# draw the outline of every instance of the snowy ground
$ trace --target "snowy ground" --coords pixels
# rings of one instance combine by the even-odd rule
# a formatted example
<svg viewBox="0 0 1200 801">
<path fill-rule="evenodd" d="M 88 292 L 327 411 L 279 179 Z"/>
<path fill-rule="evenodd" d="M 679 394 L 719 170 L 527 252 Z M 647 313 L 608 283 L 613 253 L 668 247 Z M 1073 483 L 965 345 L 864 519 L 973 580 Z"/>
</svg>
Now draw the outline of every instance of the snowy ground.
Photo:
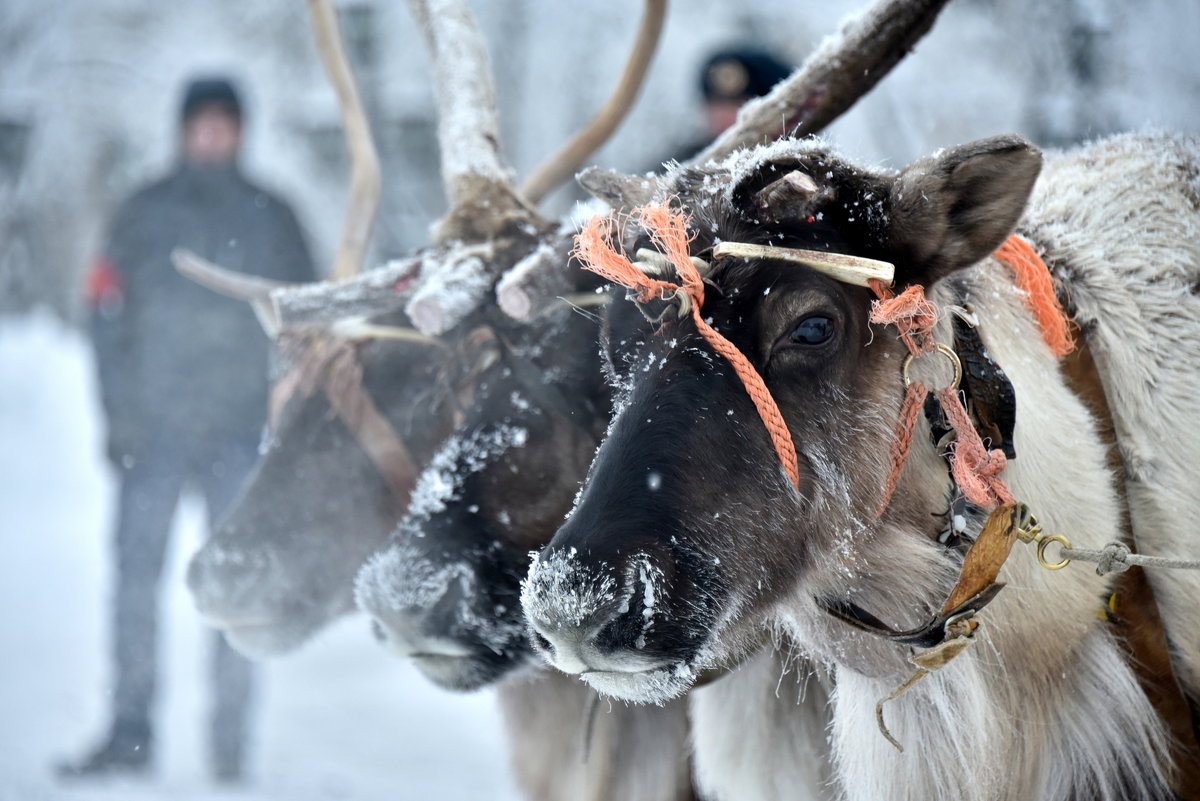
<svg viewBox="0 0 1200 801">
<path fill-rule="evenodd" d="M 204 524 L 201 504 L 186 500 L 177 517 L 163 595 L 162 685 L 160 690 L 158 774 L 154 780 L 96 785 L 62 785 L 52 776 L 52 763 L 94 745 L 106 718 L 102 694 L 107 683 L 108 536 L 115 486 L 103 460 L 90 350 L 83 338 L 45 314 L 21 320 L 0 320 L 0 801 L 194 801 L 214 799 L 302 801 L 333 799 L 507 799 L 517 797 L 508 774 L 499 721 L 492 695 L 454 696 L 437 690 L 373 643 L 361 618 L 348 618 L 297 654 L 262 667 L 252 785 L 238 792 L 214 788 L 207 778 L 202 735 L 207 707 L 206 652 L 209 634 L 193 612 L 181 579 L 187 558 L 201 540 Z"/>
</svg>

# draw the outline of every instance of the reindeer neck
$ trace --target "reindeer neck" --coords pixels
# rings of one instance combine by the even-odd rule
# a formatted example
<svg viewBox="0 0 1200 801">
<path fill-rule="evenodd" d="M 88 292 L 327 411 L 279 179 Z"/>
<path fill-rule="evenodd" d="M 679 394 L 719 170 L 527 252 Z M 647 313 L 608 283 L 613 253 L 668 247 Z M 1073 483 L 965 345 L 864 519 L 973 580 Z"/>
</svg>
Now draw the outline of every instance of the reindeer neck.
<svg viewBox="0 0 1200 801">
<path fill-rule="evenodd" d="M 900 755 L 879 731 L 874 707 L 912 672 L 908 649 L 855 630 L 821 612 L 811 599 L 822 591 L 842 593 L 866 609 L 881 610 L 897 628 L 915 625 L 944 599 L 962 557 L 931 539 L 937 507 L 929 506 L 924 523 L 913 510 L 885 516 L 852 559 L 815 569 L 802 595 L 780 609 L 779 621 L 813 657 L 831 664 L 835 679 L 832 719 L 834 752 L 850 798 L 1068 799 L 1083 787 L 1095 787 L 1095 798 L 1155 798 L 1161 783 L 1162 727 L 1097 610 L 1110 582 L 1086 570 L 1046 571 L 1030 551 L 1017 549 L 1004 565 L 999 579 L 1008 586 L 982 613 L 975 644 L 884 709 L 889 729 L 909 751 Z M 1012 382 L 1016 394 L 1015 457 L 1003 473 L 1017 499 L 1029 505 L 1047 526 L 1093 548 L 1120 537 L 1121 516 L 1096 421 L 1065 380 L 1004 265 L 991 258 L 963 272 L 953 285 L 937 287 L 930 295 L 940 304 L 970 302 L 977 314 L 980 339 Z M 947 485 L 946 468 L 928 440 L 928 425 L 922 420 L 896 496 L 932 502 Z M 945 342 L 950 323 L 943 318 L 936 333 Z"/>
</svg>

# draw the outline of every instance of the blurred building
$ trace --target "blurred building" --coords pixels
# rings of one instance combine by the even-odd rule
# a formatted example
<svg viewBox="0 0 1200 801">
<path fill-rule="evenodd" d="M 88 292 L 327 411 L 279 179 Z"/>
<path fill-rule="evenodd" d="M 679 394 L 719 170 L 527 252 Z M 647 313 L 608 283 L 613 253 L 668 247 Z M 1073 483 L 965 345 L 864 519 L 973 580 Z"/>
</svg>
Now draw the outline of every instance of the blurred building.
<svg viewBox="0 0 1200 801">
<path fill-rule="evenodd" d="M 321 263 L 329 264 L 340 226 L 349 170 L 335 100 L 316 55 L 304 4 L 291 0 L 261 0 L 239 4 L 181 0 L 4 0 L 0 5 L 0 314 L 44 302 L 71 320 L 78 315 L 77 281 L 113 201 L 172 157 L 175 91 L 184 76 L 205 69 L 235 72 L 248 90 L 251 122 L 245 162 L 250 172 L 294 199 Z M 997 132 L 1018 131 L 1045 145 L 1058 145 L 1146 124 L 1200 131 L 1199 4 L 1191 0 L 1148 0 L 1134 5 L 1111 0 L 955 0 L 913 54 L 867 98 L 827 132 L 846 153 L 896 166 L 938 147 Z M 473 5 L 490 45 L 501 105 L 504 146 L 519 175 L 526 174 L 598 109 L 619 74 L 641 12 L 641 0 L 571 3 L 554 0 L 474 0 Z M 372 114 L 385 171 L 384 199 L 371 257 L 377 260 L 418 247 L 443 204 L 438 180 L 434 109 L 423 44 L 403 2 L 349 0 L 338 3 L 346 36 Z M 718 0 L 681 0 L 673 4 L 649 81 L 629 120 L 593 161 L 620 169 L 636 169 L 696 138 L 701 127 L 696 73 L 709 52 L 735 41 L 757 40 L 797 65 L 846 14 L 866 6 L 866 0 L 762 0 L 749 6 Z M 560 212 L 567 196 L 561 191 L 550 199 Z"/>
</svg>

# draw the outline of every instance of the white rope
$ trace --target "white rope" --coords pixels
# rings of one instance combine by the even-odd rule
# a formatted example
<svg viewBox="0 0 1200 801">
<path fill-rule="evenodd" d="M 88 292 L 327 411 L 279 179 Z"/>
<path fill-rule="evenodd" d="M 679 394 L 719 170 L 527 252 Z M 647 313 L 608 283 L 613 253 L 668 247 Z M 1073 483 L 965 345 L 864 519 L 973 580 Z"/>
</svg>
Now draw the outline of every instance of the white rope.
<svg viewBox="0 0 1200 801">
<path fill-rule="evenodd" d="M 1200 560 L 1189 560 L 1150 556 L 1132 553 L 1129 547 L 1121 543 L 1113 542 L 1098 550 L 1067 547 L 1061 547 L 1061 556 L 1067 559 L 1095 563 L 1097 574 L 1102 576 L 1111 573 L 1121 573 L 1134 566 L 1177 569 L 1200 569 Z"/>
</svg>

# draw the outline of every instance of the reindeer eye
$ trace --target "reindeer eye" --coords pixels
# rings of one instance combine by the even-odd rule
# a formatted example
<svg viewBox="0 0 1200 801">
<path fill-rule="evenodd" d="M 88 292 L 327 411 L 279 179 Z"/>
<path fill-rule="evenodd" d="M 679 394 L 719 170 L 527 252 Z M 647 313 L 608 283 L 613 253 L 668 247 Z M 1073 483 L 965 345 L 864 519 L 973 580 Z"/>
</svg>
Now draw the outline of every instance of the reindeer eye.
<svg viewBox="0 0 1200 801">
<path fill-rule="evenodd" d="M 789 341 L 795 344 L 813 346 L 825 344 L 832 338 L 834 331 L 834 323 L 828 316 L 814 315 L 803 319 L 790 334 Z"/>
</svg>

